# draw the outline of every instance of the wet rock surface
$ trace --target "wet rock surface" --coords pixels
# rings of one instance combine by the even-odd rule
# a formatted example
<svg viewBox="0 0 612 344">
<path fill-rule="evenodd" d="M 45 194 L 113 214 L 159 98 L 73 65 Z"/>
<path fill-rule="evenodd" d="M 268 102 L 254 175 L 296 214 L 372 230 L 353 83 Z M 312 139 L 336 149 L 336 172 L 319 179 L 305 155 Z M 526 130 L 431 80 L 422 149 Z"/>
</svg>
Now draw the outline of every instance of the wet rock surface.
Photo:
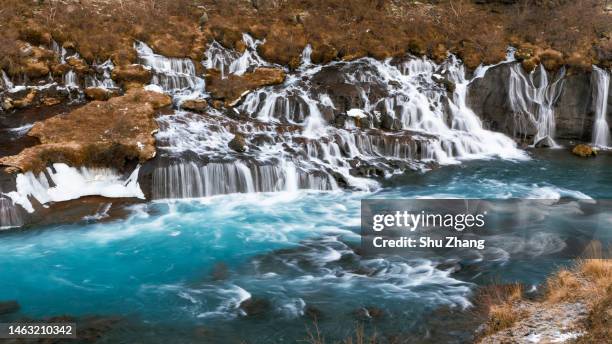
<svg viewBox="0 0 612 344">
<path fill-rule="evenodd" d="M 512 64 L 503 64 L 489 69 L 484 76 L 473 81 L 469 86 L 468 100 L 471 107 L 482 120 L 485 126 L 492 130 L 501 132 L 519 139 L 532 138 L 537 132 L 537 118 L 539 109 L 535 106 L 531 106 L 533 118 L 517 111 L 513 108 L 511 96 L 510 83 Z M 548 99 L 551 99 L 554 116 L 555 139 L 569 139 L 587 141 L 591 140 L 594 120 L 593 90 L 595 86 L 592 81 L 590 73 L 582 72 L 581 73 L 567 74 L 562 78 L 558 86 L 558 97 L 555 97 L 550 89 L 542 87 L 542 80 L 538 77 L 534 78 L 534 89 L 530 92 L 534 95 L 538 92 L 548 92 Z M 612 107 L 608 106 L 607 115 L 608 123 L 612 123 Z M 553 72 L 547 72 L 548 80 L 554 80 L 557 74 Z M 607 99 L 608 104 L 612 104 L 612 94 Z M 514 99 L 515 102 L 525 101 L 521 99 Z M 514 87 L 524 87 L 524 85 L 517 85 Z"/>
<path fill-rule="evenodd" d="M 125 96 L 114 98 L 106 102 L 92 102 L 67 114 L 54 117 L 34 124 L 28 135 L 37 138 L 42 144 L 27 148 L 17 155 L 0 158 L 0 164 L 7 166 L 13 171 L 41 171 L 48 163 L 63 162 L 73 166 L 82 166 L 86 165 L 123 167 L 126 160 L 134 159 L 144 161 L 152 158 L 155 154 L 155 141 L 152 135 L 158 128 L 154 118 L 157 109 L 171 105 L 171 98 L 159 93 L 140 90 L 128 91 Z"/>
<path fill-rule="evenodd" d="M 14 313 L 19 311 L 20 307 L 20 306 L 17 301 L 0 301 L 0 315 L 4 315 Z"/>
</svg>

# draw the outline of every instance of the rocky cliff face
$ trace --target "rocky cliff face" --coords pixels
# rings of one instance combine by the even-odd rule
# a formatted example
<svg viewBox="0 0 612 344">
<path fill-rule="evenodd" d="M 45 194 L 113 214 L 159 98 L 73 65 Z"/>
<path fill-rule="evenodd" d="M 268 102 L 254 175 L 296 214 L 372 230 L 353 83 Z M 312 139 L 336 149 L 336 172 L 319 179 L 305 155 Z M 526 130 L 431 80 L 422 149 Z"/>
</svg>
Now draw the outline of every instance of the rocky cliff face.
<svg viewBox="0 0 612 344">
<path fill-rule="evenodd" d="M 490 68 L 482 78 L 475 79 L 469 86 L 469 103 L 472 108 L 480 117 L 487 128 L 504 133 L 515 138 L 523 140 L 527 143 L 531 143 L 537 132 L 537 121 L 530 120 L 529 114 L 518 106 L 513 106 L 513 102 L 517 103 L 526 102 L 526 108 L 535 118 L 541 112 L 543 107 L 549 106 L 554 118 L 554 138 L 591 142 L 596 111 L 595 104 L 597 86 L 591 72 L 565 73 L 546 72 L 545 78 L 549 81 L 544 81 L 540 71 L 535 71 L 531 74 L 524 72 L 519 76 L 523 84 L 513 86 L 522 87 L 528 89 L 519 98 L 516 93 L 511 90 L 512 69 L 518 63 L 503 64 Z M 608 123 L 612 123 L 612 94 L 607 97 L 608 108 L 606 116 Z M 551 81 L 556 79 L 558 82 L 554 87 Z"/>
</svg>

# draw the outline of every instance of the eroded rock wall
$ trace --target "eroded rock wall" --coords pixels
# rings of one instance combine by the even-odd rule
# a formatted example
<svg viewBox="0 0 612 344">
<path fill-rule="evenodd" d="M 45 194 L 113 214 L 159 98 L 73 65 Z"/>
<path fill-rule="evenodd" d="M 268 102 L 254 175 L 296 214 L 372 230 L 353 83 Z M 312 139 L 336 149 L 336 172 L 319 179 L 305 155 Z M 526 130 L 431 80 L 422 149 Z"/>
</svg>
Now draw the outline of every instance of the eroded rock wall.
<svg viewBox="0 0 612 344">
<path fill-rule="evenodd" d="M 529 139 L 533 137 L 537 131 L 536 125 L 528 121 L 523 114 L 513 108 L 510 89 L 511 69 L 515 63 L 497 65 L 489 69 L 484 77 L 476 79 L 470 84 L 468 100 L 471 107 L 482 120 L 484 125 L 491 130 L 498 131 L 530 143 Z M 563 139 L 585 141 L 590 142 L 592 135 L 595 115 L 594 100 L 596 87 L 590 71 L 583 71 L 572 73 L 566 73 L 559 82 L 557 97 L 553 97 L 551 87 L 538 90 L 542 81 L 540 77 L 534 76 L 533 80 L 535 87 L 533 92 L 543 92 L 545 97 L 547 91 L 552 101 L 555 124 L 554 139 Z M 612 124 L 612 96 L 608 95 L 607 122 Z M 555 73 L 546 72 L 549 82 L 555 78 Z M 531 107 L 533 114 L 537 115 L 537 103 Z M 526 99 L 517 99 L 518 102 Z"/>
</svg>

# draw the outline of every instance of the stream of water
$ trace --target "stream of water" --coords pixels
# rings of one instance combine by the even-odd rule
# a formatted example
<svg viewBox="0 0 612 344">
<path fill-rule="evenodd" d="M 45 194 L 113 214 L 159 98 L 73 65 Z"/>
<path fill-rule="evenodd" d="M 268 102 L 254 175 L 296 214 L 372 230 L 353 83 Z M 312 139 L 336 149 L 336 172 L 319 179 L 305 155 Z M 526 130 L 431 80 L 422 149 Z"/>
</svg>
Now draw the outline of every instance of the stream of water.
<svg viewBox="0 0 612 344">
<path fill-rule="evenodd" d="M 398 175 L 377 192 L 315 191 L 297 191 L 224 195 L 194 200 L 155 202 L 132 206 L 130 217 L 102 223 L 77 223 L 3 234 L 0 241 L 0 264 L 4 278 L 0 284 L 2 298 L 18 300 L 22 307 L 19 316 L 44 317 L 60 314 L 122 316 L 131 320 L 132 324 L 105 338 L 143 338 L 159 343 L 173 337 L 173 342 L 188 342 L 202 336 L 214 342 L 291 342 L 306 338 L 306 326 L 313 323 L 308 314 L 320 314 L 319 327 L 328 337 L 339 339 L 351 334 L 360 308 L 375 306 L 385 312 L 385 321 L 370 324 L 381 330 L 409 332 L 417 338 L 425 338 L 436 318 L 433 312 L 441 308 L 465 309 L 472 303 L 473 292 L 477 285 L 494 281 L 520 281 L 529 285 L 538 285 L 557 263 L 499 261 L 485 269 L 476 265 L 466 272 L 454 273 L 436 261 L 395 257 L 372 259 L 361 257 L 358 253 L 360 200 L 364 198 L 412 198 L 417 197 L 586 199 L 612 197 L 611 170 L 605 168 L 612 160 L 608 155 L 588 163 L 556 152 L 543 152 L 528 161 L 475 161 L 428 172 Z M 238 306 L 249 297 L 262 300 L 262 315 L 247 317 Z M 469 339 L 469 332 L 460 335 Z"/>
</svg>

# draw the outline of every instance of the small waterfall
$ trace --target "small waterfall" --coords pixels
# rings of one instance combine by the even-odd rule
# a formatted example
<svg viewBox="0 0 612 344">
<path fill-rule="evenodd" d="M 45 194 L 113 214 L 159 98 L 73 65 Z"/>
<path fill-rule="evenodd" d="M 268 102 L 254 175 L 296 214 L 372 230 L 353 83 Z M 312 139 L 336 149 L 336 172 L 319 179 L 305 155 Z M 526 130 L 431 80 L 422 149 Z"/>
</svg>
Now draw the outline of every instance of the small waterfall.
<svg viewBox="0 0 612 344">
<path fill-rule="evenodd" d="M 5 70 L 0 70 L 0 77 L 1 75 L 0 83 L 1 89 L 9 91 L 13 89 L 14 88 L 14 84 L 12 82 L 8 77 L 4 71 Z"/>
<path fill-rule="evenodd" d="M 101 64 L 93 64 L 92 69 L 96 71 L 96 75 L 86 75 L 84 84 L 86 88 L 88 87 L 92 87 L 110 89 L 114 89 L 118 88 L 114 82 L 111 77 L 114 65 L 110 59 Z"/>
<path fill-rule="evenodd" d="M 555 129 L 555 125 L 554 106 L 561 94 L 564 82 L 565 68 L 563 67 L 557 74 L 556 78 L 551 82 L 546 71 L 542 65 L 527 76 L 519 63 L 515 63 L 510 68 L 509 91 L 509 99 L 512 110 L 515 112 L 515 120 L 518 126 L 522 131 L 525 136 L 528 131 L 527 125 L 533 125 L 536 131 L 533 142 L 534 145 L 542 140 L 547 139 L 554 143 Z M 535 81 L 539 78 L 539 83 Z"/>
<path fill-rule="evenodd" d="M 389 175 L 407 169 L 425 170 L 433 162 L 442 164 L 457 163 L 462 159 L 496 157 L 522 159 L 527 158 L 513 140 L 502 134 L 485 130 L 478 118 L 466 103 L 468 81 L 462 63 L 452 55 L 443 65 L 429 60 L 410 57 L 399 61 L 379 61 L 367 58 L 349 62 L 334 62 L 324 66 L 311 64 L 308 46 L 302 54 L 302 67 L 288 75 L 284 84 L 261 88 L 249 93 L 238 107 L 238 111 L 249 116 L 251 120 L 234 120 L 222 112 L 212 108 L 204 116 L 182 111 L 159 117 L 160 130 L 156 135 L 162 156 L 170 157 L 172 161 L 185 161 L 158 168 L 154 173 L 154 198 L 202 197 L 222 193 L 275 191 L 301 189 L 327 190 L 336 188 L 338 183 L 351 188 L 367 190 L 375 188 L 380 184 L 370 177 Z M 221 69 L 230 73 L 248 70 L 264 63 L 252 48 L 259 44 L 244 35 L 247 50 L 241 55 L 224 48 L 214 41 L 209 47 L 205 67 Z M 236 132 L 245 137 L 246 147 L 240 154 L 228 148 Z M 380 128 L 383 115 L 399 124 L 399 130 L 387 131 Z M 455 85 L 451 99 L 446 88 L 433 79 L 444 75 Z M 317 78 L 332 79 L 344 88 L 339 97 L 335 84 L 321 83 Z M 183 158 L 194 154 L 211 163 L 201 164 Z M 487 71 L 483 68 L 478 78 Z"/>
<path fill-rule="evenodd" d="M 203 64 L 208 69 L 217 69 L 221 71 L 221 75 L 224 76 L 228 73 L 231 74 L 241 75 L 249 70 L 257 67 L 268 66 L 272 65 L 261 58 L 257 52 L 257 47 L 264 42 L 255 39 L 251 36 L 245 33 L 242 37 L 246 48 L 242 54 L 224 47 L 215 41 L 210 44 L 205 54 L 206 59 Z"/>
<path fill-rule="evenodd" d="M 36 200 L 43 205 L 53 202 L 58 202 L 76 199 L 85 196 L 97 195 L 105 197 L 118 198 L 134 197 L 144 199 L 144 195 L 141 190 L 138 181 L 139 167 L 134 170 L 126 180 L 113 169 L 105 168 L 74 168 L 62 163 L 57 163 L 37 175 L 30 172 L 17 175 L 16 182 L 17 190 L 4 194 L 12 199 L 14 203 L 21 205 L 27 212 L 34 212 L 34 207 L 30 201 L 30 197 Z"/>
<path fill-rule="evenodd" d="M 596 66 L 593 66 L 592 78 L 593 92 L 593 101 L 595 113 L 595 120 L 593 130 L 593 144 L 600 147 L 609 147 L 611 143 L 610 138 L 610 129 L 607 120 L 607 109 L 610 84 L 610 72 L 602 69 Z"/>
<path fill-rule="evenodd" d="M 312 65 L 311 55 L 312 53 L 312 46 L 309 44 L 307 44 L 302 53 L 301 59 L 301 63 L 302 67 L 306 67 Z"/>
<path fill-rule="evenodd" d="M 187 58 L 168 58 L 161 55 L 155 54 L 151 48 L 143 42 L 138 41 L 133 45 L 136 50 L 140 61 L 143 65 L 152 69 L 153 73 L 151 84 L 158 85 L 166 92 L 173 94 L 198 92 L 203 90 L 204 84 L 204 80 L 196 76 L 196 70 L 193 61 Z"/>
<path fill-rule="evenodd" d="M 75 72 L 72 70 L 70 70 L 64 74 L 64 86 L 70 88 L 78 88 L 77 76 Z"/>
<path fill-rule="evenodd" d="M 328 177 L 298 172 L 295 165 L 290 162 L 284 162 L 274 165 L 260 165 L 238 161 L 228 162 L 209 163 L 205 165 L 201 165 L 195 162 L 182 162 L 156 168 L 153 174 L 153 199 L 160 199 L 197 198 L 222 194 L 241 193 L 264 192 L 293 191 L 300 189 L 309 189 L 328 190 L 336 188 L 335 182 Z"/>
<path fill-rule="evenodd" d="M 2 192 L 0 192 L 0 230 L 2 230 L 19 227 L 23 226 L 23 221 L 20 214 L 19 210 L 15 205 L 11 199 L 2 195 Z"/>
</svg>

